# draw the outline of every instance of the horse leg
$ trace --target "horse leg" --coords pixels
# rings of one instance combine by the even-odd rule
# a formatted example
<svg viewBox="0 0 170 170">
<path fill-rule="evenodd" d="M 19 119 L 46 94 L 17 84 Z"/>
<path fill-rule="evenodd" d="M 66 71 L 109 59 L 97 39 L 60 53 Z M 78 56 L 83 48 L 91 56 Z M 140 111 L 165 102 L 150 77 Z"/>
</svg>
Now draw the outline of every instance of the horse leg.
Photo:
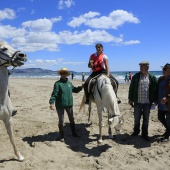
<svg viewBox="0 0 170 170">
<path fill-rule="evenodd" d="M 9 119 L 4 121 L 8 135 L 9 135 L 10 141 L 13 147 L 15 155 L 17 156 L 19 161 L 23 161 L 24 159 L 24 158 L 17 149 L 16 146 L 14 137 L 12 123 L 12 119 L 11 118 Z"/>
<path fill-rule="evenodd" d="M 102 137 L 102 109 L 97 109 L 98 111 L 99 125 L 99 138 L 98 142 L 99 144 L 103 142 Z"/>
<path fill-rule="evenodd" d="M 91 102 L 90 100 L 88 107 L 88 113 L 89 111 L 88 120 L 88 125 L 92 124 L 91 123 L 91 108 L 92 110 L 91 106 Z"/>
<path fill-rule="evenodd" d="M 109 139 L 113 139 L 112 130 L 111 125 L 108 117 L 108 129 Z"/>
</svg>

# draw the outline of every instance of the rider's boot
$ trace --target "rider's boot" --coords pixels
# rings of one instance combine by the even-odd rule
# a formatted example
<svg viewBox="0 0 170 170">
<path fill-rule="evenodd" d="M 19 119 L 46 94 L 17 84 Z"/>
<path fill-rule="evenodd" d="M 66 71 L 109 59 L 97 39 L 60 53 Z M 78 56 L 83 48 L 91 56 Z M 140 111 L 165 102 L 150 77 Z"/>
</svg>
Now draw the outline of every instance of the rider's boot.
<svg viewBox="0 0 170 170">
<path fill-rule="evenodd" d="M 84 89 L 85 94 L 86 98 L 85 104 L 89 104 L 89 99 L 88 86 L 89 85 L 85 84 Z"/>
</svg>

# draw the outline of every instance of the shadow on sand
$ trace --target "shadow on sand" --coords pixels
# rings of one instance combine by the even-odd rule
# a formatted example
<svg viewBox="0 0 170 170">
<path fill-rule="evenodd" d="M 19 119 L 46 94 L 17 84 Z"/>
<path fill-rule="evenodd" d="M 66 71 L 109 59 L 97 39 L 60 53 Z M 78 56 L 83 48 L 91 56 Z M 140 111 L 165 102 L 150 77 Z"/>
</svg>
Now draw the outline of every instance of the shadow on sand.
<svg viewBox="0 0 170 170">
<path fill-rule="evenodd" d="M 9 162 L 14 161 L 18 161 L 18 159 L 13 158 L 11 159 L 6 160 L 8 159 L 6 159 L 0 160 L 0 163 Z"/>
<path fill-rule="evenodd" d="M 158 142 L 160 141 L 159 137 L 161 136 L 159 135 L 155 135 L 150 137 L 150 141 L 147 141 L 142 138 L 143 137 L 139 135 L 139 136 L 132 137 L 128 134 L 127 133 L 123 134 L 120 134 L 116 136 L 115 137 L 115 142 L 123 145 L 132 145 L 137 149 L 146 148 L 151 146 L 151 143 Z"/>
<path fill-rule="evenodd" d="M 99 145 L 97 143 L 97 134 L 93 135 L 90 139 L 89 134 L 90 132 L 86 129 L 86 125 L 84 124 L 76 124 L 76 129 L 77 133 L 82 137 L 77 138 L 72 136 L 70 126 L 71 125 L 67 124 L 64 126 L 65 144 L 68 145 L 66 146 L 75 152 L 79 152 L 89 155 L 87 156 L 92 156 L 96 157 L 100 156 L 101 153 L 106 152 L 109 148 L 113 147 L 107 144 L 101 145 Z M 46 134 L 29 137 L 25 137 L 24 136 L 23 141 L 28 143 L 31 146 L 29 147 L 33 147 L 33 143 L 37 142 L 54 141 L 59 141 L 59 133 L 57 132 L 51 132 L 47 134 Z M 92 143 L 93 142 L 96 141 L 96 145 L 90 143 Z M 89 145 L 88 146 L 88 147 L 85 146 Z"/>
<path fill-rule="evenodd" d="M 87 155 L 88 156 L 92 156 L 97 157 L 101 155 L 101 153 L 105 152 L 110 148 L 112 147 L 112 143 L 110 146 L 108 143 L 99 145 L 97 144 L 97 140 L 98 134 L 90 135 L 89 136 L 89 132 L 86 127 L 89 125 L 81 124 L 76 124 L 76 127 L 77 133 L 82 136 L 78 138 L 77 137 L 73 137 L 71 133 L 70 125 L 67 123 L 64 128 L 65 140 L 65 142 L 66 146 L 75 152 L 80 152 Z M 146 141 L 140 136 L 132 137 L 128 134 L 126 133 L 124 134 L 116 135 L 114 139 L 113 140 L 117 143 L 123 145 L 133 145 L 134 147 L 138 149 L 150 147 L 152 142 L 159 142 L 159 137 L 161 137 L 157 135 L 150 137 L 151 141 Z M 34 146 L 33 143 L 38 142 L 53 141 L 60 142 L 59 139 L 59 133 L 57 132 L 49 132 L 51 133 L 46 134 L 29 137 L 24 137 L 22 141 L 26 142 L 32 147 Z M 103 140 L 108 139 L 108 136 L 103 136 Z"/>
</svg>

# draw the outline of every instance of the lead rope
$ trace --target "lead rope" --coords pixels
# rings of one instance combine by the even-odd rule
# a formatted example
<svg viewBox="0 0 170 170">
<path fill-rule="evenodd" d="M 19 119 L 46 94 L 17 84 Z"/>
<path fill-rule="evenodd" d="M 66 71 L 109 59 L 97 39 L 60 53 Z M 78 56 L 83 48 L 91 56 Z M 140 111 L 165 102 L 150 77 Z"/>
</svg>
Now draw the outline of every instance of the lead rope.
<svg viewBox="0 0 170 170">
<path fill-rule="evenodd" d="M 11 75 L 16 67 L 14 65 L 10 73 L 9 69 L 8 71 L 9 73 L 7 74 Z"/>
</svg>

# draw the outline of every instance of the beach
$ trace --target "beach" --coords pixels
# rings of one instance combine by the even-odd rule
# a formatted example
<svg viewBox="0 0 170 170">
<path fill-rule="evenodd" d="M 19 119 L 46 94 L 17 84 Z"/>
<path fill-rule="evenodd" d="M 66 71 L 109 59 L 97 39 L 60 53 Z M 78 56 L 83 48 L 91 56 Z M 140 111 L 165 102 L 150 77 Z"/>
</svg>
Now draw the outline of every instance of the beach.
<svg viewBox="0 0 170 170">
<path fill-rule="evenodd" d="M 0 154 L 0 169 L 11 170 L 83 170 L 96 170 L 100 169 L 105 170 L 166 170 L 170 169 L 170 143 L 161 143 L 159 140 L 165 129 L 157 119 L 157 110 L 152 110 L 150 115 L 149 134 L 151 141 L 146 141 L 139 136 L 131 137 L 130 135 L 133 131 L 133 108 L 128 103 L 128 92 L 129 84 L 119 84 L 118 96 L 122 102 L 119 106 L 122 116 L 123 114 L 124 122 L 121 134 L 116 135 L 114 139 L 108 139 L 107 116 L 106 112 L 103 115 L 103 121 L 104 125 L 103 130 L 103 143 L 98 146 L 97 139 L 99 133 L 98 126 L 98 119 L 96 106 L 93 103 L 92 117 L 91 115 L 92 125 L 87 125 L 88 114 L 87 105 L 84 112 L 79 112 L 79 107 L 84 94 L 83 90 L 77 94 L 73 92 L 74 104 L 73 108 L 77 132 L 81 137 L 79 138 L 72 137 L 67 114 L 65 114 L 65 125 L 64 129 L 65 135 L 65 143 L 57 140 L 59 136 L 58 123 L 58 119 L 56 111 L 51 111 L 49 108 L 49 100 L 52 92 L 55 79 L 19 78 L 9 78 L 9 87 L 11 95 L 11 99 L 13 106 L 17 109 L 18 113 L 13 117 L 14 133 L 17 147 L 25 158 L 24 162 L 19 162 L 14 154 L 13 149 L 8 136 L 3 121 L 0 122 L 0 137 L 1 141 Z M 83 83 L 79 80 L 70 80 L 74 86 L 79 86 Z M 115 133 L 113 128 L 113 133 Z"/>
</svg>

